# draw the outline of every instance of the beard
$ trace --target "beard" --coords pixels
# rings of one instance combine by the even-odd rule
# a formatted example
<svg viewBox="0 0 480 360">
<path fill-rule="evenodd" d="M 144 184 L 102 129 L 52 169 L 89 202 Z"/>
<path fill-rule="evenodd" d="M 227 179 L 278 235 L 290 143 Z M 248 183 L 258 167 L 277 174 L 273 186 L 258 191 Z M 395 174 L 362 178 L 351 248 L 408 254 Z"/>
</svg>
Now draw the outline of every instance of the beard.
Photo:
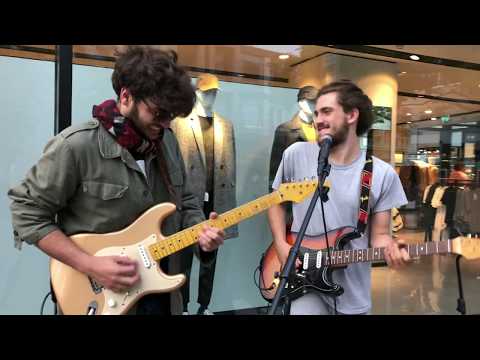
<svg viewBox="0 0 480 360">
<path fill-rule="evenodd" d="M 346 126 L 342 126 L 336 133 L 332 135 L 332 147 L 339 145 L 345 142 L 347 138 L 348 134 L 348 127 Z"/>
<path fill-rule="evenodd" d="M 347 123 L 345 121 L 345 123 L 341 125 L 338 129 L 331 129 L 334 130 L 330 132 L 330 134 L 332 138 L 332 147 L 334 147 L 341 144 L 345 142 L 348 136 L 349 128 Z M 321 142 L 323 140 L 319 133 L 318 138 L 320 139 L 317 141 Z M 331 128 L 328 125 L 327 128 Z M 321 128 L 320 131 L 322 130 Z"/>
<path fill-rule="evenodd" d="M 147 139 L 146 135 L 139 124 L 140 124 L 139 117 L 139 110 L 138 112 L 137 104 L 135 104 L 135 105 L 131 111 L 126 118 L 126 119 L 130 120 L 131 123 L 133 127 L 137 132 L 138 134 L 139 135 L 145 139 Z"/>
</svg>

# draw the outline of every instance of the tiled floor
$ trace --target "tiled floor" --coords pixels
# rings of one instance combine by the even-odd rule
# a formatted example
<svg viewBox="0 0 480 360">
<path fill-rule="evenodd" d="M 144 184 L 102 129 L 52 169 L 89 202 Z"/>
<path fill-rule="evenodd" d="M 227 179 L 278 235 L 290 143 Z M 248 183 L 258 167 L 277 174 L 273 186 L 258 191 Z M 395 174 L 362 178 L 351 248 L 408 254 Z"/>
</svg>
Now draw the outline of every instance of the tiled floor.
<svg viewBox="0 0 480 360">
<path fill-rule="evenodd" d="M 459 294 L 456 267 L 455 263 L 456 257 L 452 255 L 435 255 L 433 256 L 425 256 L 414 262 L 402 270 L 392 270 L 386 267 L 375 267 L 372 271 L 372 295 L 373 303 L 372 314 L 460 314 L 456 309 Z M 467 314 L 480 314 L 480 260 L 466 261 L 462 258 L 460 262 L 464 296 Z M 424 242 L 424 232 L 404 231 L 398 236 L 408 243 Z"/>
</svg>

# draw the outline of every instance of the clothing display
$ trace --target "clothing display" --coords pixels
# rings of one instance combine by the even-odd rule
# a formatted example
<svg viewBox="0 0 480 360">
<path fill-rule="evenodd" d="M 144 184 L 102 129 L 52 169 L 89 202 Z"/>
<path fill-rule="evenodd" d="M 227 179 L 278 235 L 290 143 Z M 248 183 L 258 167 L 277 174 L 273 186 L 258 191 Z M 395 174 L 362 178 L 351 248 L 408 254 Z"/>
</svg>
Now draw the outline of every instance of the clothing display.
<svg viewBox="0 0 480 360">
<path fill-rule="evenodd" d="M 480 233 L 480 218 L 478 214 L 480 211 L 480 189 L 476 188 L 452 185 L 450 186 L 442 186 L 438 183 L 426 187 L 424 194 L 423 201 L 425 236 L 425 241 L 437 241 L 455 237 L 461 235 L 475 234 Z"/>
<path fill-rule="evenodd" d="M 422 162 L 414 160 L 413 163 L 414 161 L 415 167 L 414 165 L 415 176 L 417 187 L 417 191 L 418 191 L 416 196 L 422 196 L 425 190 L 425 189 L 429 184 L 428 173 L 428 169 L 431 165 L 427 163 Z"/>
<path fill-rule="evenodd" d="M 318 89 L 312 86 L 305 86 L 300 88 L 297 96 L 297 100 L 300 110 L 291 120 L 283 123 L 278 126 L 275 131 L 271 152 L 269 168 L 269 189 L 270 189 L 277 172 L 284 151 L 291 145 L 296 142 L 312 142 L 316 141 L 316 132 L 313 126 L 313 118 L 312 114 L 307 115 L 305 112 L 306 105 L 303 104 L 304 101 L 314 101 L 317 95 Z M 314 105 L 309 106 L 314 107 Z"/>
<path fill-rule="evenodd" d="M 417 199 L 418 187 L 416 177 L 416 173 L 413 165 L 403 165 L 398 168 L 398 174 L 401 182 L 406 194 L 408 200 L 413 201 Z"/>
<path fill-rule="evenodd" d="M 185 162 L 187 175 L 192 180 L 192 190 L 201 205 L 205 201 L 208 184 L 212 184 L 213 201 L 209 198 L 207 202 L 212 203 L 214 211 L 220 214 L 237 207 L 236 192 L 236 156 L 233 124 L 219 115 L 215 112 L 212 120 L 213 126 L 213 156 L 213 170 L 213 175 L 208 178 L 207 173 L 208 169 L 204 135 L 202 131 L 200 118 L 194 110 L 188 117 L 175 119 L 171 124 L 171 128 L 178 140 L 182 156 Z M 238 225 L 225 229 L 225 239 L 238 237 Z"/>
<path fill-rule="evenodd" d="M 216 95 L 216 93 L 207 93 L 219 89 L 219 83 L 215 76 L 210 74 L 206 74 L 198 78 L 197 85 L 197 103 L 190 115 L 185 118 L 178 118 L 171 122 L 171 128 L 178 138 L 180 149 L 186 165 L 187 176 L 194 180 L 193 191 L 202 207 L 207 219 L 212 211 L 220 214 L 237 207 L 236 196 L 236 161 L 235 142 L 233 124 L 212 110 Z M 203 313 L 210 304 L 213 288 L 217 251 L 213 252 L 214 260 L 207 266 L 200 265 L 199 274 L 198 301 L 200 305 L 199 313 Z M 188 313 L 188 304 L 190 300 L 190 283 L 193 254 L 188 248 L 182 252 L 182 270 L 188 278 L 182 289 L 183 303 L 183 311 Z M 238 237 L 238 224 L 225 229 L 225 239 Z"/>
<path fill-rule="evenodd" d="M 292 144 L 298 142 L 308 142 L 307 136 L 301 127 L 303 122 L 297 113 L 290 121 L 280 124 L 275 130 L 270 159 L 269 184 L 270 188 L 274 179 L 284 151 Z"/>
<path fill-rule="evenodd" d="M 456 204 L 454 214 L 454 221 L 459 224 L 464 235 L 480 233 L 480 188 L 474 188 L 466 187 L 463 191 L 459 190 L 456 194 Z"/>
<path fill-rule="evenodd" d="M 425 228 L 425 241 L 432 241 L 432 234 L 437 208 L 432 206 L 432 200 L 436 191 L 440 186 L 439 182 L 434 184 L 430 185 L 425 189 L 423 199 L 424 226 Z"/>
</svg>

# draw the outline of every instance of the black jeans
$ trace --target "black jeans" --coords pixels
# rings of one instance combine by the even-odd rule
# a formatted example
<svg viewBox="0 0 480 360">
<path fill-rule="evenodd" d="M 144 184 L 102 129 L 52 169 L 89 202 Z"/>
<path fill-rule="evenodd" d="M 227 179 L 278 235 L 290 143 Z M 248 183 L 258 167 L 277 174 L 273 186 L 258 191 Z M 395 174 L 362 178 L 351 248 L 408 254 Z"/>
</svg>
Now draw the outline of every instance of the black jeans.
<svg viewBox="0 0 480 360">
<path fill-rule="evenodd" d="M 212 263 L 206 266 L 200 262 L 199 273 L 198 302 L 202 308 L 207 308 L 210 303 L 213 290 L 213 286 L 216 264 L 217 250 L 212 252 L 214 257 Z M 185 284 L 181 289 L 183 300 L 183 305 L 184 311 L 187 311 L 190 298 L 190 284 L 191 270 L 193 258 L 193 249 L 190 247 L 182 251 L 182 271 L 187 277 Z"/>
</svg>

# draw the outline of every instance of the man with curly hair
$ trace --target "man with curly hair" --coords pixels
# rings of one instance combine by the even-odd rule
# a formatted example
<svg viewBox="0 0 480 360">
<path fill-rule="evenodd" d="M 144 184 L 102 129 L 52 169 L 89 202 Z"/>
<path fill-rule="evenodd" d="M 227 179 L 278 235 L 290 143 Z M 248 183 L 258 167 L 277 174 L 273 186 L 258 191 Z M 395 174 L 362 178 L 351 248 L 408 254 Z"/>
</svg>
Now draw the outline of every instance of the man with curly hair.
<svg viewBox="0 0 480 360">
<path fill-rule="evenodd" d="M 80 233 L 107 233 L 124 229 L 150 207 L 163 202 L 173 202 L 178 210 L 163 221 L 162 232 L 167 236 L 205 220 L 197 199 L 192 194 L 177 141 L 169 127 L 171 121 L 177 116 L 187 116 L 195 104 L 195 95 L 190 78 L 184 69 L 178 65 L 176 53 L 145 46 L 127 46 L 116 54 L 117 58 L 112 76 L 112 84 L 117 96 L 116 100 L 107 100 L 93 108 L 93 119 L 83 124 L 69 127 L 49 141 L 40 160 L 33 166 L 19 185 L 9 190 L 14 235 L 17 246 L 24 242 L 35 245 L 50 256 L 87 275 L 108 289 L 115 291 L 124 291 L 139 281 L 138 265 L 133 259 L 117 256 L 93 256 L 80 249 L 68 236 Z M 169 294 L 152 294 L 145 296 L 138 302 L 134 311 L 138 314 L 182 314 L 182 301 L 180 291 L 175 291 Z M 205 225 L 195 250 L 201 261 L 210 262 L 211 252 L 223 243 L 224 231 Z M 160 265 L 166 273 L 178 273 L 180 264 L 177 253 L 161 260 Z M 217 214 L 211 213 L 209 218 L 215 218 Z"/>
</svg>

